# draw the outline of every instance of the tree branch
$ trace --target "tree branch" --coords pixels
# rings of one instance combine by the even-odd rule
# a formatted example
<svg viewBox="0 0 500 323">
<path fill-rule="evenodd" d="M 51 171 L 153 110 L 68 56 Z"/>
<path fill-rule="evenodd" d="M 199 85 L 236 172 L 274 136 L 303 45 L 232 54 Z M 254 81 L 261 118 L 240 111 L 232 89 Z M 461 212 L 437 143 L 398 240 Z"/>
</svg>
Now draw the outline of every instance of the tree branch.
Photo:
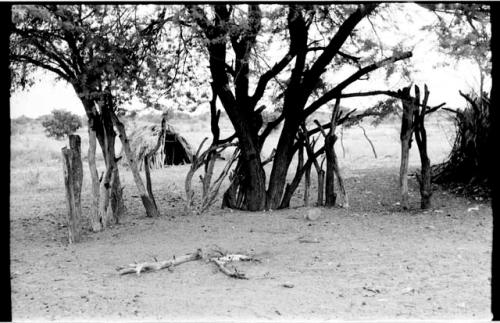
<svg viewBox="0 0 500 323">
<path fill-rule="evenodd" d="M 250 99 L 252 103 L 251 105 L 255 106 L 262 97 L 264 93 L 266 87 L 269 81 L 282 71 L 292 60 L 296 54 L 291 48 L 290 51 L 277 63 L 269 70 L 261 76 L 259 80 L 256 88 L 253 94 Z"/>
<path fill-rule="evenodd" d="M 362 4 L 358 6 L 357 10 L 348 17 L 339 28 L 337 32 L 320 56 L 313 65 L 307 74 L 304 78 L 304 84 L 308 84 L 309 87 L 314 86 L 315 82 L 323 72 L 326 67 L 331 61 L 336 54 L 337 54 L 344 43 L 358 23 L 375 9 L 378 4 L 374 3 L 370 3 L 366 4 Z"/>
<path fill-rule="evenodd" d="M 362 76 L 382 67 L 395 62 L 401 60 L 408 58 L 412 56 L 412 52 L 404 52 L 382 60 L 378 62 L 372 64 L 361 69 L 356 72 L 332 89 L 326 93 L 320 98 L 307 107 L 304 111 L 304 117 L 306 117 L 315 111 L 320 107 L 331 100 L 341 95 L 342 90 L 352 83 L 359 79 Z"/>
<path fill-rule="evenodd" d="M 45 69 L 54 73 L 66 80 L 68 81 L 70 80 L 70 76 L 65 73 L 65 72 L 58 68 L 48 64 L 41 61 L 36 60 L 29 56 L 23 55 L 11 55 L 10 58 L 12 61 L 25 62 L 29 63 L 35 66 Z"/>
</svg>

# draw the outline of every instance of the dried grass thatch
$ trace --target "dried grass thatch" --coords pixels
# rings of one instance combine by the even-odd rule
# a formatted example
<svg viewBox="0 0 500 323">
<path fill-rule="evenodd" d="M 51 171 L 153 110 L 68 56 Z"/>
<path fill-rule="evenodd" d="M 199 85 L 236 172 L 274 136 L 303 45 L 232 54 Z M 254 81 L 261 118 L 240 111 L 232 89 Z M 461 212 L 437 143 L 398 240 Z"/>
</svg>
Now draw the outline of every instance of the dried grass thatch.
<svg viewBox="0 0 500 323">
<path fill-rule="evenodd" d="M 473 94 L 467 95 L 460 93 L 467 101 L 467 105 L 464 109 L 460 109 L 453 111 L 455 119 L 456 131 L 457 131 L 454 145 L 446 162 L 433 166 L 433 182 L 446 185 L 456 186 L 455 191 L 467 194 L 488 195 L 489 189 L 487 184 L 489 171 L 490 171 L 492 156 L 495 150 L 489 137 L 490 129 L 491 125 L 489 116 L 490 106 L 490 101 L 487 92 L 480 98 Z"/>
<path fill-rule="evenodd" d="M 191 147 L 185 138 L 178 133 L 173 126 L 165 123 L 163 128 L 161 125 L 148 125 L 136 128 L 131 133 L 129 137 L 131 142 L 131 149 L 136 157 L 139 168 L 143 168 L 144 159 L 147 155 L 151 168 L 161 168 L 165 166 L 172 165 L 188 164 L 192 162 L 193 152 Z"/>
</svg>

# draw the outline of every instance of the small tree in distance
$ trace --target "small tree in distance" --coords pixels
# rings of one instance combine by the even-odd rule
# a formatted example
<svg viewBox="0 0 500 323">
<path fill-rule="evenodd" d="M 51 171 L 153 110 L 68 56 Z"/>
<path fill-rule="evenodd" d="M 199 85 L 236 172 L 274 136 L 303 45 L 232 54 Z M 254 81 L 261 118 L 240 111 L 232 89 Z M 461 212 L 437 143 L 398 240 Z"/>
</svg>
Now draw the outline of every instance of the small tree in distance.
<svg viewBox="0 0 500 323">
<path fill-rule="evenodd" d="M 49 137 L 53 137 L 58 140 L 61 140 L 77 131 L 82 125 L 81 118 L 77 115 L 65 110 L 60 109 L 56 109 L 48 116 L 42 121 L 42 125 L 45 129 L 46 135 Z"/>
</svg>

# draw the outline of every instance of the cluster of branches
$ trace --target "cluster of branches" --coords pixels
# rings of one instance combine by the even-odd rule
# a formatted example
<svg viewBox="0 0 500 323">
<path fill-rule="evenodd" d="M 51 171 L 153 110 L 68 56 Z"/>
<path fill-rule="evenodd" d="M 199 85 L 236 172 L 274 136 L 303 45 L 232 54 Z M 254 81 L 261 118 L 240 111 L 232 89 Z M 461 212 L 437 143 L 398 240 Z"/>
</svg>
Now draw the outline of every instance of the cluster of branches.
<svg viewBox="0 0 500 323">
<path fill-rule="evenodd" d="M 485 193 L 488 189 L 487 181 L 488 179 L 488 173 L 495 167 L 490 163 L 493 159 L 492 144 L 489 134 L 491 130 L 490 115 L 490 101 L 489 96 L 485 92 L 481 98 L 472 94 L 459 93 L 466 100 L 466 108 L 455 110 L 445 109 L 453 114 L 456 131 L 456 136 L 452 149 L 448 158 L 444 163 L 437 165 L 433 168 L 433 181 L 437 183 L 457 186 L 462 193 L 470 194 Z"/>
<path fill-rule="evenodd" d="M 362 66 L 359 59 L 352 55 L 340 50 L 348 38 L 355 34 L 356 25 L 363 19 L 375 12 L 377 4 L 369 4 L 354 6 L 332 6 L 290 5 L 286 7 L 286 28 L 289 46 L 285 55 L 255 80 L 255 90 L 250 94 L 250 75 L 255 75 L 257 71 L 251 71 L 251 53 L 256 50 L 257 39 L 262 29 L 262 10 L 257 4 L 247 5 L 245 16 L 232 5 L 214 5 L 207 7 L 188 5 L 189 15 L 197 25 L 202 35 L 206 40 L 205 45 L 209 55 L 210 69 L 215 90 L 234 127 L 241 153 L 236 168 L 237 185 L 232 185 L 226 193 L 225 199 L 227 206 L 254 210 L 278 208 L 286 203 L 285 183 L 287 171 L 294 156 L 298 150 L 299 130 L 304 121 L 319 108 L 341 95 L 345 88 L 371 72 L 411 57 L 411 52 L 395 51 L 393 56 Z M 263 97 L 269 82 L 287 69 L 291 69 L 289 78 L 278 85 L 283 88 L 282 97 L 282 111 L 278 117 L 263 127 L 261 114 L 263 108 L 257 108 L 257 104 Z M 325 90 L 322 95 L 315 97 L 316 90 L 329 64 L 333 62 L 335 57 L 341 57 L 356 63 L 359 68 L 355 73 L 336 85 Z M 275 153 L 269 180 L 269 184 L 266 189 L 266 177 L 260 155 L 262 147 L 271 131 L 283 122 L 283 126 Z M 325 15 L 337 18 L 331 21 L 332 26 L 336 25 L 336 33 L 329 40 L 323 39 L 324 46 L 319 45 L 320 41 L 313 38 L 311 28 L 321 15 L 321 20 L 326 19 Z M 234 55 L 234 65 L 230 65 L 226 62 L 229 55 Z"/>
</svg>

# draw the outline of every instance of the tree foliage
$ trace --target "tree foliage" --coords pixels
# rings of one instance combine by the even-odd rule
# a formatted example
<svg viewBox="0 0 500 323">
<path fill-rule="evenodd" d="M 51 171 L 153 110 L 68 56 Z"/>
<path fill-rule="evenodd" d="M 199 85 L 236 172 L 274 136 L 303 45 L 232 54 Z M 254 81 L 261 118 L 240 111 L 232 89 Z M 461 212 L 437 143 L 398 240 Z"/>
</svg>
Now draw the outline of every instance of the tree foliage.
<svg viewBox="0 0 500 323">
<path fill-rule="evenodd" d="M 472 60 L 478 68 L 479 83 L 479 89 L 476 90 L 476 95 L 481 98 L 485 79 L 491 74 L 491 53 L 490 49 L 491 31 L 489 5 L 478 3 L 446 3 L 442 4 L 420 4 L 435 13 L 436 19 L 435 23 L 425 26 L 424 29 L 436 32 L 439 48 L 456 62 L 463 60 Z"/>
<path fill-rule="evenodd" d="M 344 89 L 373 71 L 391 66 L 396 62 L 411 57 L 411 52 L 403 51 L 397 47 L 390 51 L 392 55 L 380 58 L 374 56 L 377 51 L 370 40 L 358 34 L 357 27 L 360 22 L 377 12 L 377 4 L 349 5 L 290 5 L 286 6 L 234 5 L 221 4 L 208 6 L 188 5 L 186 17 L 195 23 L 209 57 L 210 70 L 215 91 L 234 127 L 241 153 L 235 177 L 239 181 L 238 188 L 229 190 L 240 196 L 227 197 L 227 201 L 241 201 L 242 205 L 233 206 L 254 210 L 279 207 L 286 182 L 287 171 L 294 156 L 303 143 L 297 140 L 297 134 L 301 125 L 316 111 L 332 100 L 341 96 Z M 261 149 L 270 132 L 283 121 L 283 126 L 279 137 L 268 186 L 266 190 L 266 175 L 262 166 Z M 279 88 L 273 103 L 279 103 L 281 113 L 276 119 L 263 125 L 262 112 L 268 105 L 262 105 L 266 92 L 273 83 Z M 330 75 L 350 64 L 357 70 L 344 80 L 332 82 Z M 281 38 L 282 48 L 265 51 L 265 47 L 272 38 Z M 271 17 L 276 23 L 274 35 L 270 36 L 265 31 L 272 27 L 262 22 Z M 272 55 L 275 63 L 266 63 Z M 354 56 L 363 53 L 362 57 Z"/>
<path fill-rule="evenodd" d="M 45 131 L 48 137 L 53 137 L 56 139 L 61 140 L 70 135 L 76 132 L 82 125 L 81 118 L 77 115 L 65 110 L 59 109 L 55 109 L 42 121 L 42 125 L 45 129 Z"/>
</svg>

